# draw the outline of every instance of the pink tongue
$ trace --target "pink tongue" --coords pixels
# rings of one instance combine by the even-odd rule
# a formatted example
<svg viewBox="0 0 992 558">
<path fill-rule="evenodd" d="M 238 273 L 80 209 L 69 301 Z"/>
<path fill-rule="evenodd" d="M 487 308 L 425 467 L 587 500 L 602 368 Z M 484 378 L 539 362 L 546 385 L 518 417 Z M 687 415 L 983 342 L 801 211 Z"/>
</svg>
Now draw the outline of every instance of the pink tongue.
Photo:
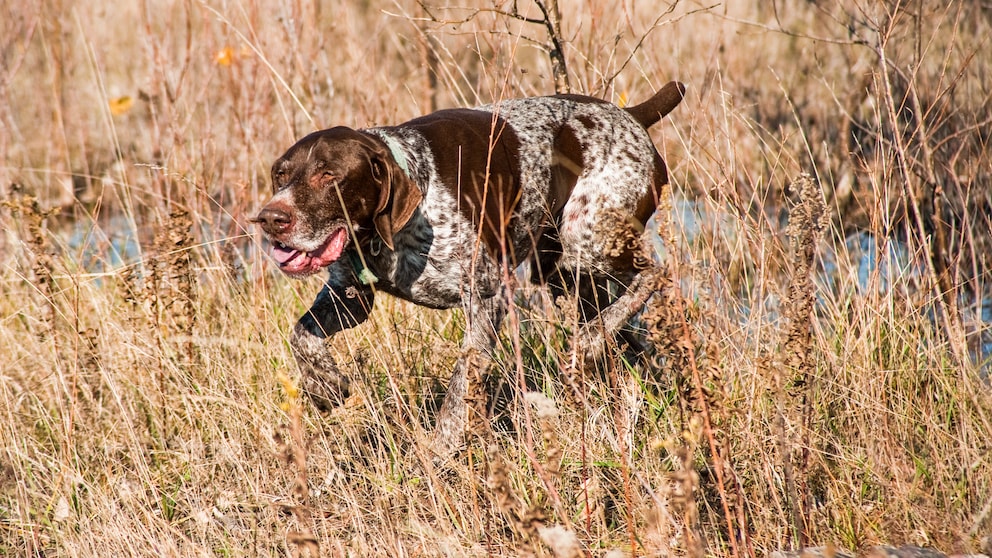
<svg viewBox="0 0 992 558">
<path fill-rule="evenodd" d="M 346 228 L 342 227 L 335 232 L 328 240 L 323 250 L 318 253 L 309 254 L 319 261 L 321 266 L 326 265 L 336 260 L 341 256 L 344 247 L 347 241 L 347 236 L 348 232 Z"/>
<path fill-rule="evenodd" d="M 312 252 L 304 252 L 274 243 L 271 248 L 271 255 L 279 264 L 282 271 L 291 275 L 314 272 L 321 268 L 329 265 L 340 257 L 348 240 L 348 231 L 344 226 L 332 233 L 323 245 Z"/>
<path fill-rule="evenodd" d="M 271 250 L 272 257 L 280 264 L 284 264 L 292 259 L 299 254 L 299 250 L 293 250 L 273 244 Z"/>
</svg>

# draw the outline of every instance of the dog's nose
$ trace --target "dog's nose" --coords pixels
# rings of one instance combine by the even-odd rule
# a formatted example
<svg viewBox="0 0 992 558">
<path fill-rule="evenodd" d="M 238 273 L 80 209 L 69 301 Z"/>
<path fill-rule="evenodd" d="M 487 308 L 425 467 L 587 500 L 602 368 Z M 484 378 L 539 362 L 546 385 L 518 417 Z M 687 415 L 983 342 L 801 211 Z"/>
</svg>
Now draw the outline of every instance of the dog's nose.
<svg viewBox="0 0 992 558">
<path fill-rule="evenodd" d="M 292 222 L 292 216 L 286 211 L 282 209 L 270 207 L 265 207 L 259 213 L 254 221 L 261 225 L 262 229 L 269 234 L 276 235 L 286 231 L 290 226 Z"/>
</svg>

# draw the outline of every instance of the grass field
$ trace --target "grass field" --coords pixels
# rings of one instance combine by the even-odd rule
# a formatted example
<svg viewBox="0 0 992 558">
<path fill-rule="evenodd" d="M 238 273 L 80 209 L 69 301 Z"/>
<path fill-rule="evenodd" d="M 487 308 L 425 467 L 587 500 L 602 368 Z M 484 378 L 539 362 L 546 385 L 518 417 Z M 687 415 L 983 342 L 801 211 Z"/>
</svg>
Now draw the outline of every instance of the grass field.
<svg viewBox="0 0 992 558">
<path fill-rule="evenodd" d="M 12 0 L 0 21 L 0 555 L 19 556 L 763 556 L 774 550 L 826 544 L 857 551 L 879 544 L 930 546 L 945 552 L 980 552 L 992 533 L 992 396 L 987 381 L 992 333 L 992 58 L 992 7 L 986 2 L 803 1 L 743 2 L 561 0 L 558 29 L 513 17 L 544 19 L 536 1 L 466 0 L 460 9 L 424 1 Z M 623 104 L 640 102 L 672 78 L 689 84 L 687 99 L 651 133 L 672 171 L 672 196 L 655 221 L 665 282 L 639 320 L 653 353 L 633 365 L 617 354 L 593 371 L 573 366 L 574 305 L 522 289 L 509 317 L 495 368 L 474 378 L 468 449 L 439 467 L 425 447 L 462 335 L 462 313 L 423 310 L 382 295 L 369 323 L 334 337 L 331 350 L 353 378 L 353 394 L 341 408 L 323 416 L 300 397 L 287 333 L 320 287 L 320 278 L 291 282 L 274 269 L 248 220 L 267 198 L 269 164 L 303 133 L 341 123 L 355 127 L 397 123 L 432 110 L 556 92 L 551 39 L 560 41 L 569 88 Z"/>
</svg>

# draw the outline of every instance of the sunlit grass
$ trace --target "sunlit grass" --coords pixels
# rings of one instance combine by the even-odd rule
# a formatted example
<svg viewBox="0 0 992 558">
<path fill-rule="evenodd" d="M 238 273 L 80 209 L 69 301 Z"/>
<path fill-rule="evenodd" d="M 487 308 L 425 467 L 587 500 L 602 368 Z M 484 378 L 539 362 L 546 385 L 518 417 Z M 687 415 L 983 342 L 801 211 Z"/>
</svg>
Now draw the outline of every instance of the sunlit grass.
<svg viewBox="0 0 992 558">
<path fill-rule="evenodd" d="M 322 416 L 299 399 L 287 334 L 320 287 L 320 278 L 292 282 L 272 270 L 247 220 L 268 195 L 268 164 L 298 137 L 318 126 L 395 124 L 429 110 L 554 91 L 542 29 L 494 13 L 422 8 L 415 2 L 301 3 L 14 3 L 0 23 L 0 195 L 0 554 L 76 556 L 290 555 L 314 547 L 327 556 L 577 555 L 756 555 L 803 544 L 861 549 L 878 543 L 930 545 L 945 551 L 976 552 L 992 529 L 992 400 L 981 371 L 990 332 L 971 305 L 988 289 L 989 64 L 977 52 L 989 30 L 986 7 L 922 3 L 921 8 L 851 0 L 831 8 L 792 0 L 783 3 L 705 7 L 683 3 L 651 29 L 666 6 L 595 1 L 561 7 L 572 89 L 616 101 L 638 102 L 671 78 L 689 83 L 688 98 L 653 133 L 683 205 L 667 202 L 662 217 L 664 288 L 639 321 L 654 351 L 640 363 L 615 356 L 594 371 L 575 366 L 573 306 L 521 287 L 493 369 L 474 379 L 469 447 L 452 463 L 437 465 L 426 445 L 461 340 L 462 313 L 424 309 L 380 295 L 369 322 L 334 337 L 330 350 L 353 378 L 353 394 L 341 408 Z M 791 244 L 815 219 L 785 226 L 810 203 L 794 186 L 805 171 L 821 190 L 829 223 L 819 242 Z M 891 241 L 912 263 L 861 268 L 861 253 L 843 239 L 855 230 L 888 255 Z M 938 183 L 943 193 L 926 237 L 906 207 Z M 948 269 L 939 268 L 937 233 L 948 235 Z M 823 267 L 831 281 L 804 282 Z"/>
</svg>

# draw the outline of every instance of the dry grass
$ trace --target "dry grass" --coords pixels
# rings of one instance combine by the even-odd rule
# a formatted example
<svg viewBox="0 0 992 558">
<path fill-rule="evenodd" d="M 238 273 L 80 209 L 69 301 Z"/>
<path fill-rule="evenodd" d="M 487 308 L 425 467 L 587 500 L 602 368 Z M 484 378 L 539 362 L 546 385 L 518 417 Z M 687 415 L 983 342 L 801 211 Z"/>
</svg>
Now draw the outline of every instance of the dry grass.
<svg viewBox="0 0 992 558">
<path fill-rule="evenodd" d="M 656 130 L 656 142 L 670 164 L 674 191 L 701 213 L 690 227 L 678 202 L 659 212 L 665 265 L 660 290 L 641 320 L 655 353 L 634 365 L 617 356 L 593 372 L 573 364 L 574 305 L 523 291 L 511 314 L 496 368 L 473 379 L 471 447 L 446 468 L 436 468 L 424 443 L 460 345 L 461 313 L 427 311 L 381 296 L 370 322 L 333 338 L 335 357 L 354 375 L 354 393 L 343 407 L 323 417 L 298 400 L 286 335 L 320 283 L 287 281 L 272 270 L 245 221 L 266 197 L 268 164 L 297 137 L 320 126 L 389 124 L 439 108 L 554 90 L 544 28 L 469 9 L 425 9 L 415 2 L 74 2 L 23 0 L 6 7 L 0 26 L 0 355 L 0 554 L 15 556 L 349 555 L 354 556 L 746 556 L 797 545 L 828 543 L 856 550 L 880 542 L 975 552 L 992 529 L 992 400 L 978 359 L 991 334 L 979 300 L 987 306 L 992 228 L 992 73 L 987 59 L 992 13 L 982 2 L 760 2 L 723 5 L 593 1 L 563 4 L 562 33 L 572 89 L 618 101 L 642 99 L 671 78 L 690 84 L 688 100 Z M 864 255 L 844 239 L 854 232 L 878 250 L 876 264 L 857 276 Z"/>
</svg>

